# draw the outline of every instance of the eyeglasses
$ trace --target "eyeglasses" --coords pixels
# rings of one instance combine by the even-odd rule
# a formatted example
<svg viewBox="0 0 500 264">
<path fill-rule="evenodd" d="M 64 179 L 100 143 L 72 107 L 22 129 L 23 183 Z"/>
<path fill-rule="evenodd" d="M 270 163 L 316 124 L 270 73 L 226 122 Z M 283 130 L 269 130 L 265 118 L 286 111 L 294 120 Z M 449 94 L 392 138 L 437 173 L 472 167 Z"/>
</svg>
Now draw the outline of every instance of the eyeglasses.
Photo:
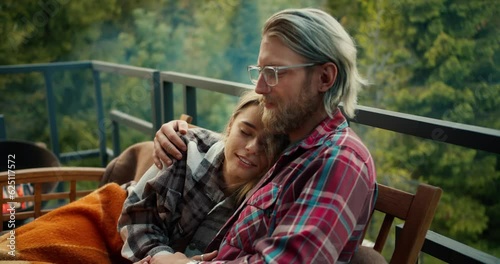
<svg viewBox="0 0 500 264">
<path fill-rule="evenodd" d="M 316 65 L 316 63 L 308 63 L 306 64 L 301 64 L 285 66 L 267 66 L 263 67 L 252 65 L 248 66 L 247 69 L 249 76 L 250 80 L 253 84 L 257 84 L 260 76 L 262 74 L 267 85 L 272 87 L 278 84 L 278 74 L 280 70 L 304 67 L 308 67 Z"/>
</svg>

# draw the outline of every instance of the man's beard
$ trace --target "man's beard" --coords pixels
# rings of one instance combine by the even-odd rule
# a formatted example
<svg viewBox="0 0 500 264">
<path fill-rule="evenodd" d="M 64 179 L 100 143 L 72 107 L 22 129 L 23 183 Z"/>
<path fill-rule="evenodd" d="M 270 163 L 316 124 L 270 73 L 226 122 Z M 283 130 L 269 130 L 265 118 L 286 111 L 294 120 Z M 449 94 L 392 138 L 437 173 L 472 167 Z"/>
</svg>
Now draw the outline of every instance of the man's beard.
<svg viewBox="0 0 500 264">
<path fill-rule="evenodd" d="M 318 107 L 322 107 L 322 98 L 321 94 L 314 95 L 311 90 L 310 82 L 306 79 L 298 97 L 286 102 L 282 101 L 279 102 L 269 98 L 265 99 L 266 98 L 261 99 L 261 103 L 269 102 L 276 106 L 272 109 L 264 108 L 262 119 L 264 127 L 269 131 L 273 133 L 288 133 L 296 130 L 302 126 L 306 121 L 307 119 L 312 118 L 317 111 Z"/>
</svg>

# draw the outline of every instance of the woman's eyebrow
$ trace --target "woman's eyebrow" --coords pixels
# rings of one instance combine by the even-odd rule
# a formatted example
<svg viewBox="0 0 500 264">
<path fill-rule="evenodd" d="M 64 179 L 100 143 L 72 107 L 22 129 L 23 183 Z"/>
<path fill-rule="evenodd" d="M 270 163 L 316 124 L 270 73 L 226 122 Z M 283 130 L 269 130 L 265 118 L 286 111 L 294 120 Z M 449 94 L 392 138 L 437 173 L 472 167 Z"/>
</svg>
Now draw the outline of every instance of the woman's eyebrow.
<svg viewBox="0 0 500 264">
<path fill-rule="evenodd" d="M 248 126 L 254 129 L 257 129 L 255 125 L 247 121 L 240 121 L 243 123 L 247 126 Z"/>
</svg>

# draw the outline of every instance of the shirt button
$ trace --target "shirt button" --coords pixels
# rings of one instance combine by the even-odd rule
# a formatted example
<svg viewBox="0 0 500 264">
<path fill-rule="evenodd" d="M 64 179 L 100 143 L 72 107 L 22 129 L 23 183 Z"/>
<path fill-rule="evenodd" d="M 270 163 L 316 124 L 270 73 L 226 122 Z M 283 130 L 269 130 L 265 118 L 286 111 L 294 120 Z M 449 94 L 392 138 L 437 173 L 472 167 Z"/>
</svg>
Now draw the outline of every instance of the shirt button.
<svg viewBox="0 0 500 264">
<path fill-rule="evenodd" d="M 177 227 L 179 231 L 179 233 L 181 236 L 184 235 L 184 231 L 179 222 L 177 225 Z"/>
</svg>

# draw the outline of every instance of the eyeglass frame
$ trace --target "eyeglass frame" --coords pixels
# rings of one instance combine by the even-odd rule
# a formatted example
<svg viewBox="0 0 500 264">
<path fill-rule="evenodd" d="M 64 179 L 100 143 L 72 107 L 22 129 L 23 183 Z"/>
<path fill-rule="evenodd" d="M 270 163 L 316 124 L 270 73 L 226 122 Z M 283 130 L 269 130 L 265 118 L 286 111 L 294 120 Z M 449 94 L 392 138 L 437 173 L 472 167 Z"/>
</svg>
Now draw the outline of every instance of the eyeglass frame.
<svg viewBox="0 0 500 264">
<path fill-rule="evenodd" d="M 269 87 L 273 87 L 277 85 L 279 82 L 278 74 L 280 70 L 290 69 L 304 67 L 308 67 L 317 65 L 319 63 L 307 63 L 305 64 L 297 64 L 285 66 L 265 66 L 263 67 L 255 65 L 251 65 L 247 66 L 247 70 L 251 83 L 256 84 L 261 75 L 263 70 L 268 69 L 270 69 L 274 71 L 276 82 L 275 84 L 271 85 L 268 82 L 268 77 L 264 74 L 264 79 L 266 83 Z M 252 79 L 251 73 L 250 71 L 252 70 L 258 70 L 259 75 L 257 79 L 256 80 Z"/>
</svg>

